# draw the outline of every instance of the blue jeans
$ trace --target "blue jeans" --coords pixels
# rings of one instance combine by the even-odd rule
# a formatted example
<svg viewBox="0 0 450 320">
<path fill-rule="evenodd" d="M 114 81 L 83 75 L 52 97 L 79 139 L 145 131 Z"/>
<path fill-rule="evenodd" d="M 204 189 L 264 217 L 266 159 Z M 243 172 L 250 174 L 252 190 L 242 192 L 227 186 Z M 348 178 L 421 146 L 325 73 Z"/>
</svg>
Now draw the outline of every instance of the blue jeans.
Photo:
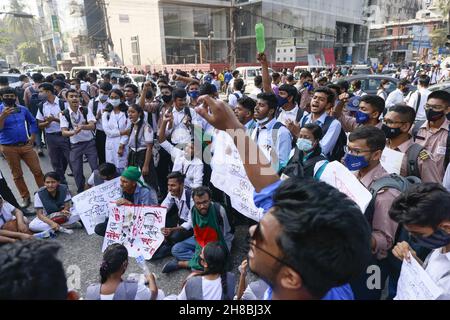
<svg viewBox="0 0 450 320">
<path fill-rule="evenodd" d="M 194 256 L 196 244 L 197 244 L 195 239 L 193 235 L 185 240 L 174 245 L 171 250 L 172 254 L 177 260 L 182 261 L 189 261 Z"/>
</svg>

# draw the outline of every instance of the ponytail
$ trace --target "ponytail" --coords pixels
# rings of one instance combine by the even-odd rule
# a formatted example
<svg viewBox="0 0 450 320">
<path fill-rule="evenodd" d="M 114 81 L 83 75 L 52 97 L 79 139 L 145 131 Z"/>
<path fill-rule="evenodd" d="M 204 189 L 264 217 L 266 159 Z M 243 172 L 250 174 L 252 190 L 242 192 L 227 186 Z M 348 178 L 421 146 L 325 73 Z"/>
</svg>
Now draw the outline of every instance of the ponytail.
<svg viewBox="0 0 450 320">
<path fill-rule="evenodd" d="M 101 284 L 104 284 L 108 279 L 110 275 L 120 270 L 123 265 L 128 259 L 128 252 L 125 246 L 118 244 L 111 244 L 106 250 L 103 256 L 103 260 L 100 269 Z"/>
</svg>

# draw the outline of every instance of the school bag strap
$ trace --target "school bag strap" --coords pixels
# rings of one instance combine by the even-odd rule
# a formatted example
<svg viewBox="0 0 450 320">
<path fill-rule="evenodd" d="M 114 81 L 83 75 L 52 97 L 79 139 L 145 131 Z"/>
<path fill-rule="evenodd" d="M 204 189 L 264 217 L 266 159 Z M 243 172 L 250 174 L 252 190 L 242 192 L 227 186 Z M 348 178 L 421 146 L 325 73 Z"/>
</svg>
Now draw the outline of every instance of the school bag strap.
<svg viewBox="0 0 450 320">
<path fill-rule="evenodd" d="M 186 282 L 185 289 L 184 287 L 187 300 L 203 300 L 202 280 L 202 276 L 193 276 L 187 280 Z"/>
<path fill-rule="evenodd" d="M 93 113 L 95 117 L 96 117 L 98 109 L 99 101 L 94 98 L 92 99 L 93 103 Z"/>
<path fill-rule="evenodd" d="M 415 143 L 408 149 L 407 154 L 407 175 L 410 176 L 414 176 L 420 178 L 421 178 L 420 172 L 418 166 L 418 159 L 421 154 L 425 148 L 419 144 Z"/>
<path fill-rule="evenodd" d="M 138 283 L 134 281 L 122 281 L 117 288 L 114 294 L 113 300 L 135 300 L 136 295 L 138 287 Z"/>
<path fill-rule="evenodd" d="M 423 125 L 425 122 L 425 120 L 421 120 L 423 121 L 418 121 L 414 126 L 412 131 L 412 135 L 414 139 L 415 140 L 416 140 L 418 133 L 420 129 Z"/>
<path fill-rule="evenodd" d="M 449 129 L 447 139 L 446 147 L 446 151 L 444 165 L 444 170 L 445 170 L 450 162 L 450 126 L 449 124 Z"/>
<path fill-rule="evenodd" d="M 419 90 L 417 90 L 417 98 L 416 109 L 415 107 L 416 115 L 418 111 L 420 106 L 421 100 L 421 92 L 420 94 Z"/>
</svg>

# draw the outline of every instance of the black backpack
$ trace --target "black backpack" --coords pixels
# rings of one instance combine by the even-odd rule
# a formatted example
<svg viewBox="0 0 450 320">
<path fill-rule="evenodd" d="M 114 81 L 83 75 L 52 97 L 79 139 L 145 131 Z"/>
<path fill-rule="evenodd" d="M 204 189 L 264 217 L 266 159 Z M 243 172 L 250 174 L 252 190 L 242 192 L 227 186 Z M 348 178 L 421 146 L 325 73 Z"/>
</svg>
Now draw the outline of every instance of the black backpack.
<svg viewBox="0 0 450 320">
<path fill-rule="evenodd" d="M 402 177 L 402 176 L 395 174 L 390 174 L 379 179 L 375 181 L 370 185 L 369 190 L 372 195 L 372 198 L 364 214 L 370 225 L 372 226 L 374 215 L 376 197 L 377 197 L 379 191 L 387 188 L 392 189 L 396 189 L 402 193 L 407 191 L 414 185 L 421 184 L 421 179 L 415 176 Z"/>
<path fill-rule="evenodd" d="M 36 116 L 38 109 L 39 104 L 43 103 L 43 99 L 39 98 L 39 91 L 36 90 L 32 87 L 34 86 L 29 86 L 31 94 L 29 102 L 28 108 L 34 117 L 36 117 Z"/>
<path fill-rule="evenodd" d="M 450 162 L 450 125 L 446 144 L 446 148 L 444 164 L 444 170 L 445 170 Z M 417 139 L 424 140 L 424 138 L 422 137 L 418 137 L 418 132 L 425 122 L 423 119 L 422 121 L 418 121 L 413 128 L 412 133 L 412 135 L 415 141 L 417 141 Z"/>
<path fill-rule="evenodd" d="M 308 159 L 303 163 L 300 157 L 300 149 L 296 148 L 293 156 L 290 160 L 287 166 L 282 170 L 282 174 L 283 174 L 291 178 L 295 177 L 304 178 L 306 173 L 312 169 L 314 172 L 314 167 L 316 163 L 320 161 L 327 160 L 327 158 L 320 154 L 312 157 Z"/>
<path fill-rule="evenodd" d="M 407 159 L 407 176 L 413 176 L 419 178 L 421 178 L 421 176 L 418 165 L 418 159 L 421 154 L 425 149 L 424 147 L 420 145 L 415 143 L 410 147 L 406 153 Z"/>
<path fill-rule="evenodd" d="M 69 125 L 69 130 L 73 130 L 73 126 L 70 115 L 69 109 L 65 109 L 63 112 L 63 114 L 67 121 Z M 87 107 L 81 107 L 82 114 L 86 123 L 87 123 L 87 119 L 88 109 Z"/>
<path fill-rule="evenodd" d="M 342 159 L 345 155 L 344 148 L 347 144 L 347 136 L 343 128 L 341 126 L 341 128 L 338 139 L 334 147 L 329 156 L 327 155 L 330 162 L 337 161 L 341 161 Z M 339 121 L 333 117 L 329 116 L 327 116 L 324 123 L 322 127 L 323 136 L 324 138 L 333 122 L 334 121 Z M 304 116 L 301 125 L 302 129 L 305 125 L 308 117 Z"/>
</svg>

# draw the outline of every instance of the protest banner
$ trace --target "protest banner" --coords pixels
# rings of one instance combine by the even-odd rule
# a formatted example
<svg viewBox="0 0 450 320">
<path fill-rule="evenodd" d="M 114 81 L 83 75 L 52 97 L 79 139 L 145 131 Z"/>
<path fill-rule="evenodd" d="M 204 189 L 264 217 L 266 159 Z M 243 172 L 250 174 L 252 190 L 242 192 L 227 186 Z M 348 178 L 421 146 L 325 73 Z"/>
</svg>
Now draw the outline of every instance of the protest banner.
<svg viewBox="0 0 450 320">
<path fill-rule="evenodd" d="M 226 133 L 222 131 L 217 131 L 213 143 L 219 148 L 214 148 L 214 154 L 211 163 L 212 169 L 211 182 L 214 186 L 227 194 L 230 198 L 232 207 L 245 216 L 258 222 L 262 219 L 264 213 L 262 208 L 257 208 L 253 200 L 254 188 L 249 180 L 242 163 L 239 153 L 230 136 Z"/>
<path fill-rule="evenodd" d="M 400 175 L 401 168 L 405 154 L 386 147 L 383 152 L 380 161 L 383 168 L 390 174 L 394 174 Z"/>
<path fill-rule="evenodd" d="M 371 194 L 359 181 L 354 174 L 349 171 L 344 165 L 337 161 L 335 161 L 328 164 L 320 177 L 320 180 L 327 183 L 337 189 L 341 192 L 345 194 L 357 204 L 360 208 L 363 213 L 364 213 L 368 206 L 372 198 Z"/>
<path fill-rule="evenodd" d="M 74 207 L 75 213 L 79 215 L 85 227 L 88 234 L 90 235 L 94 234 L 94 229 L 96 225 L 104 221 L 108 215 L 108 204 L 112 201 L 118 200 L 122 196 L 122 191 L 120 185 L 120 177 L 119 177 L 87 190 L 73 197 L 72 200 Z"/>
<path fill-rule="evenodd" d="M 406 258 L 403 262 L 401 271 L 397 286 L 397 294 L 394 300 L 437 300 L 444 292 L 433 280 L 430 276 L 412 256 L 410 252 L 409 255 L 410 261 L 406 261 Z"/>
<path fill-rule="evenodd" d="M 165 225 L 166 214 L 167 208 L 163 207 L 149 206 L 124 205 L 118 206 L 114 203 L 109 203 L 109 219 L 103 244 L 102 251 L 105 251 L 108 246 L 115 243 L 123 244 L 127 248 L 129 256 L 135 258 L 142 255 L 147 260 L 151 259 L 153 255 L 159 247 L 164 242 L 164 236 L 160 231 Z"/>
</svg>

